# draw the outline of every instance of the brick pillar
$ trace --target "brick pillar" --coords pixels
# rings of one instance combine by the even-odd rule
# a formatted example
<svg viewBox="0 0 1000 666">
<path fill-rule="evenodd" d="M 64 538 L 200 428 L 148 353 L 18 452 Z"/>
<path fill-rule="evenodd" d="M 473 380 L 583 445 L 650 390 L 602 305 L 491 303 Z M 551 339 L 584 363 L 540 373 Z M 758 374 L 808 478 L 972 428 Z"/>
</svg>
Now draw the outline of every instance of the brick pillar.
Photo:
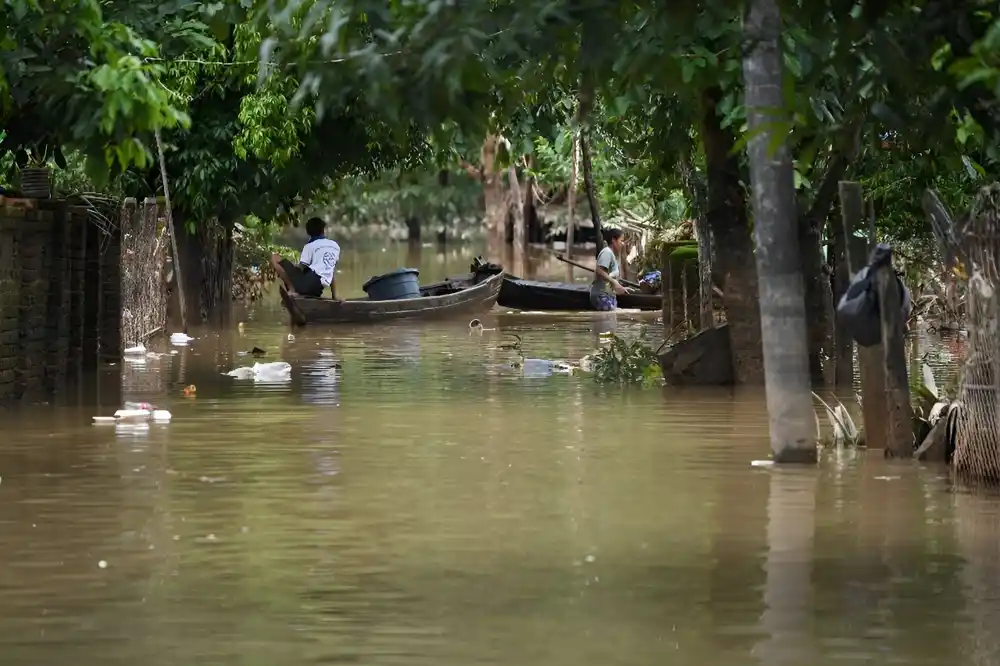
<svg viewBox="0 0 1000 666">
<path fill-rule="evenodd" d="M 84 318 L 85 300 L 84 296 L 86 280 L 86 246 L 87 212 L 85 208 L 69 207 L 67 216 L 68 234 L 69 277 L 67 285 L 69 293 L 68 322 L 67 379 L 73 382 L 78 382 L 82 374 L 86 335 Z"/>
<path fill-rule="evenodd" d="M 47 305 L 50 281 L 51 250 L 48 246 L 51 239 L 53 216 L 51 211 L 41 210 L 26 210 L 18 225 L 18 249 L 21 262 L 20 323 L 19 329 L 20 355 L 18 365 L 18 389 L 23 398 L 38 400 L 43 396 L 45 387 Z"/>
<path fill-rule="evenodd" d="M 99 345 L 101 313 L 101 241 L 104 233 L 88 219 L 84 225 L 83 239 L 84 253 L 84 271 L 82 315 L 83 319 L 81 360 L 85 374 L 97 369 L 99 361 Z"/>
<path fill-rule="evenodd" d="M 101 360 L 116 362 L 120 361 L 123 348 L 121 334 L 121 233 L 119 228 L 109 229 L 101 238 L 100 269 L 100 297 L 99 354 Z"/>
<path fill-rule="evenodd" d="M 48 350 L 45 379 L 46 392 L 53 394 L 65 389 L 69 343 L 70 291 L 70 270 L 69 247 L 70 237 L 69 224 L 70 216 L 68 208 L 65 204 L 47 204 L 53 219 L 48 247 L 50 254 L 49 281 L 46 334 Z"/>
<path fill-rule="evenodd" d="M 16 375 L 19 346 L 19 314 L 21 279 L 16 240 L 16 228 L 17 220 L 7 215 L 8 208 L 0 206 L 0 403 L 10 402 L 17 397 Z"/>
</svg>

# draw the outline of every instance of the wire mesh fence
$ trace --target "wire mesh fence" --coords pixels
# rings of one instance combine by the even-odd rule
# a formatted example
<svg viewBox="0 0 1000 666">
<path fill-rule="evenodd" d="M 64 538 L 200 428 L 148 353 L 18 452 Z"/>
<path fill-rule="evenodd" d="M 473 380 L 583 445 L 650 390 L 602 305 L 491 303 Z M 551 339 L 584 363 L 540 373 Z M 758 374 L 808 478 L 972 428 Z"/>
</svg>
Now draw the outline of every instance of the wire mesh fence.
<svg viewBox="0 0 1000 666">
<path fill-rule="evenodd" d="M 956 472 L 966 479 L 993 484 L 1000 484 L 1000 332 L 997 327 L 1000 322 L 1000 251 L 1000 185 L 993 185 L 981 191 L 967 219 L 962 222 L 958 231 L 966 259 L 966 269 L 969 276 L 967 326 L 969 335 L 966 360 L 960 383 L 960 398 L 963 408 L 958 424 L 955 450 L 953 462 Z"/>
<path fill-rule="evenodd" d="M 162 332 L 166 323 L 166 288 L 163 278 L 163 272 L 166 256 L 166 227 L 160 224 L 156 199 L 148 198 L 140 205 L 132 197 L 124 201 L 121 216 L 122 237 L 121 250 L 122 309 L 121 316 L 122 340 L 127 347 L 143 344 L 156 334 Z"/>
</svg>

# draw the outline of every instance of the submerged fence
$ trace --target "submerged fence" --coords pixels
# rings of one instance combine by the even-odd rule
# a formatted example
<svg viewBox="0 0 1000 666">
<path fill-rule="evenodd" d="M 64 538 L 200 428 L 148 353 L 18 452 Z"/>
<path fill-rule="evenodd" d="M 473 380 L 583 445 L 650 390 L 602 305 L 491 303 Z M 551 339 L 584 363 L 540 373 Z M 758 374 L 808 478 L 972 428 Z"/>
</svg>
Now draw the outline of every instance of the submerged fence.
<svg viewBox="0 0 1000 666">
<path fill-rule="evenodd" d="M 147 197 L 140 206 L 135 198 L 126 198 L 121 213 L 121 320 L 122 340 L 127 347 L 144 343 L 154 335 L 163 332 L 166 322 L 166 286 L 164 282 L 163 270 L 166 258 L 166 227 L 159 224 L 159 211 L 156 199 Z"/>
<path fill-rule="evenodd" d="M 969 336 L 966 361 L 960 384 L 960 401 L 964 409 L 958 422 L 954 463 L 956 471 L 964 477 L 993 484 L 1000 483 L 1000 331 L 997 326 L 1000 321 L 1000 195 L 1000 184 L 982 189 L 966 221 L 962 222 L 957 230 L 966 260 L 969 282 L 967 310 Z"/>
<path fill-rule="evenodd" d="M 147 197 L 140 205 L 134 198 L 126 198 L 121 209 L 121 317 L 122 342 L 126 348 L 138 345 L 149 346 L 150 339 L 165 332 L 167 313 L 167 286 L 164 274 L 169 241 L 166 225 L 161 223 L 157 199 Z M 161 393 L 163 386 L 162 373 L 147 366 L 145 354 L 125 355 L 121 378 L 123 397 L 134 400 L 148 400 Z"/>
</svg>

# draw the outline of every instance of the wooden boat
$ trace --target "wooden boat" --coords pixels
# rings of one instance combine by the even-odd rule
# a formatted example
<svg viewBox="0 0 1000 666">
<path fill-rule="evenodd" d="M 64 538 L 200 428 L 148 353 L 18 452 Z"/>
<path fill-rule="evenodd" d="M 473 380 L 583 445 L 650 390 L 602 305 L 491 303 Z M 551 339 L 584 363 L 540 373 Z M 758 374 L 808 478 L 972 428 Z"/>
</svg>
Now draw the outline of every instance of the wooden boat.
<svg viewBox="0 0 1000 666">
<path fill-rule="evenodd" d="M 475 274 L 454 278 L 420 288 L 421 297 L 381 301 L 372 301 L 366 298 L 337 301 L 325 298 L 314 298 L 288 294 L 283 286 L 280 291 L 283 305 L 290 315 L 294 325 L 338 323 L 370 323 L 409 318 L 441 318 L 456 314 L 485 312 L 492 308 L 496 302 L 503 282 L 503 272 L 478 281 Z"/>
<path fill-rule="evenodd" d="M 506 276 L 498 300 L 500 306 L 521 310 L 566 311 L 580 311 L 593 310 L 589 297 L 590 284 L 580 284 L 536 281 L 519 279 L 513 276 Z M 623 309 L 658 310 L 662 308 L 662 297 L 658 294 L 643 294 L 636 293 L 617 296 L 618 307 Z"/>
</svg>

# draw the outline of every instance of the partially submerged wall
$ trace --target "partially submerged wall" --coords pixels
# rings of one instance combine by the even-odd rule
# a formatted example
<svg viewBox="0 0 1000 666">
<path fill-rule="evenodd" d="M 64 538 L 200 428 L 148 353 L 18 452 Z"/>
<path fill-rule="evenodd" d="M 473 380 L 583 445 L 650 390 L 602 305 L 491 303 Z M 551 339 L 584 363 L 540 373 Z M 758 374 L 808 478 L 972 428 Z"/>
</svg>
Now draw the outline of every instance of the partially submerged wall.
<svg viewBox="0 0 1000 666">
<path fill-rule="evenodd" d="M 63 202 L 0 198 L 0 403 L 19 401 L 41 401 L 59 393 L 97 369 L 101 360 L 118 361 L 122 344 L 120 319 L 121 277 L 120 233 L 116 225 L 101 224 L 86 208 L 69 206 Z"/>
</svg>

